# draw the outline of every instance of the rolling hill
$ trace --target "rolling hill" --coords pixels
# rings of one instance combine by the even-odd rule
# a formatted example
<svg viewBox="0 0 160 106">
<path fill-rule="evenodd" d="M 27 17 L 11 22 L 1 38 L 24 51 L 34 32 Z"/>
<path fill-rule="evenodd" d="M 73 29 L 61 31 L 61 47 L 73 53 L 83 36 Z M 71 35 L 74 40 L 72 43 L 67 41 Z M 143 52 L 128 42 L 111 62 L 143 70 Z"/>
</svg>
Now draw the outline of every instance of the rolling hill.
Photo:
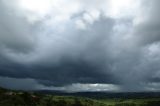
<svg viewBox="0 0 160 106">
<path fill-rule="evenodd" d="M 160 100 L 159 93 L 110 93 L 94 92 L 86 93 L 88 92 L 74 93 L 69 93 L 45 91 L 39 91 L 35 92 L 31 91 L 25 92 L 27 91 L 17 91 L 0 88 L 0 106 L 160 106 Z"/>
</svg>

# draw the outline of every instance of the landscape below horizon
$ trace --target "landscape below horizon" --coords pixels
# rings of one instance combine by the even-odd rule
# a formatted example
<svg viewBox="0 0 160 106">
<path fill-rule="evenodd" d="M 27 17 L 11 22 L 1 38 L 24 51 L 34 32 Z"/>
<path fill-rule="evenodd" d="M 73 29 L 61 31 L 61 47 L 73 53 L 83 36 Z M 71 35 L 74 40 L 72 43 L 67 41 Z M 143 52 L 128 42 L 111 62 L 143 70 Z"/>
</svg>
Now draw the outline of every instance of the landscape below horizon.
<svg viewBox="0 0 160 106">
<path fill-rule="evenodd" d="M 160 104 L 160 92 L 144 92 L 132 93 L 134 92 L 117 93 L 95 92 L 84 92 L 72 93 L 68 93 L 53 91 L 23 91 L 13 90 L 9 90 L 2 88 L 0 88 L 0 106 L 159 106 Z"/>
</svg>

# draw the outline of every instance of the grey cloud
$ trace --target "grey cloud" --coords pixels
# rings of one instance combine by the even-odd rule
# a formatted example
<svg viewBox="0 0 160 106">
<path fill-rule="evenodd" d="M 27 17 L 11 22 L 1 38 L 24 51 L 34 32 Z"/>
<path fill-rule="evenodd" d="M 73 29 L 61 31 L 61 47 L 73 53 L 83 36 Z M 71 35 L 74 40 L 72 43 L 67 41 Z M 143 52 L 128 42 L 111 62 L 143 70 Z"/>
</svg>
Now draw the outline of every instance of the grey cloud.
<svg viewBox="0 0 160 106">
<path fill-rule="evenodd" d="M 37 83 L 46 87 L 57 86 L 66 86 L 77 83 L 87 84 L 91 83 L 112 84 L 118 85 L 124 91 L 138 91 L 149 89 L 154 85 L 153 88 L 158 89 L 159 86 L 152 83 L 159 83 L 159 77 L 156 76 L 160 69 L 159 65 L 160 55 L 158 55 L 159 51 L 159 23 L 158 15 L 159 9 L 158 4 L 159 0 L 153 0 L 151 5 L 146 3 L 140 9 L 144 10 L 149 7 L 149 11 L 144 14 L 148 19 L 134 26 L 134 17 L 129 17 L 117 19 L 107 16 L 100 10 L 101 15 L 91 23 L 85 21 L 82 18 L 85 13 L 88 14 L 88 10 L 74 14 L 65 24 L 61 22 L 58 26 L 50 25 L 45 25 L 51 17 L 46 17 L 34 23 L 28 22 L 20 12 L 18 17 L 13 11 L 7 10 L 11 7 L 7 7 L 2 3 L 0 7 L 1 14 L 0 17 L 0 38 L 0 74 L 1 76 L 17 78 L 29 78 L 34 79 Z M 83 29 L 78 29 L 75 24 L 77 20 L 81 20 L 86 27 Z M 4 85 L 3 79 L 0 84 L 9 88 L 10 82 L 8 85 Z M 32 83 L 36 85 L 34 81 L 28 81 Z"/>
<path fill-rule="evenodd" d="M 3 1 L 0 1 L 0 33 L 0 45 L 1 49 L 6 48 L 12 50 L 10 51 L 19 52 L 27 52 L 31 49 L 33 48 L 34 40 L 33 33 L 31 31 L 33 27 L 29 24 L 25 18 L 18 15 L 19 13 L 17 12 L 16 14 L 15 12 L 12 8 L 6 5 L 5 4 Z"/>
<path fill-rule="evenodd" d="M 143 22 L 139 22 L 141 23 L 135 26 L 135 32 L 134 30 L 135 36 L 137 36 L 140 41 L 139 41 L 140 43 L 145 45 L 157 42 L 159 42 L 160 38 L 159 34 L 160 32 L 159 33 L 160 26 L 160 22 L 159 17 L 160 19 L 159 10 L 160 9 L 159 6 L 160 1 L 156 0 L 150 1 L 142 0 L 142 2 L 143 4 L 141 5 L 144 5 L 140 13 L 142 13 L 144 20 L 141 21 Z"/>
<path fill-rule="evenodd" d="M 37 63 L 27 65 L 23 65 L 19 63 L 15 63 L 15 65 L 11 64 L 12 65 L 8 67 L 12 70 L 7 69 L 3 71 L 1 71 L 1 75 L 7 75 L 11 77 L 19 77 L 17 78 L 23 77 L 27 78 L 27 77 L 36 79 L 40 82 L 47 85 L 49 84 L 58 85 L 70 84 L 79 82 L 82 83 L 116 83 L 114 79 L 113 80 L 111 75 L 109 67 L 106 71 L 102 71 L 100 70 L 104 70 L 103 67 L 105 65 L 107 50 L 108 47 L 105 46 L 106 38 L 110 39 L 110 38 L 112 31 L 112 26 L 114 25 L 114 21 L 111 19 L 103 17 L 100 21 L 95 22 L 94 24 L 90 26 L 90 29 L 81 32 L 78 30 L 76 28 L 74 33 L 70 32 L 69 35 L 72 34 L 71 37 L 73 37 L 74 38 L 69 39 L 69 42 L 75 46 L 65 45 L 65 41 L 63 44 L 63 39 L 58 39 L 63 47 L 64 51 L 58 50 L 55 48 L 59 46 L 59 45 L 55 43 L 54 44 L 49 50 L 52 54 L 49 53 L 44 60 Z M 55 63 L 55 56 L 59 56 L 59 62 Z M 58 54 L 54 54 L 54 52 L 58 52 Z M 77 36 L 76 39 L 72 36 Z M 47 52 L 45 51 L 40 51 L 45 53 Z M 39 55 L 39 53 L 38 53 L 34 55 Z M 61 52 L 65 52 L 63 53 L 61 55 Z M 102 26 L 102 22 L 103 24 L 103 29 Z M 103 48 L 106 47 L 106 49 Z M 44 45 L 39 45 L 42 46 Z M 20 71 L 15 71 L 18 70 Z"/>
<path fill-rule="evenodd" d="M 22 79 L 12 78 L 4 77 L 0 77 L 0 81 L 1 87 L 4 87 L 9 89 L 22 90 L 20 89 L 27 90 L 36 90 L 38 87 L 40 89 L 46 87 L 42 85 L 37 83 L 34 79 Z"/>
</svg>

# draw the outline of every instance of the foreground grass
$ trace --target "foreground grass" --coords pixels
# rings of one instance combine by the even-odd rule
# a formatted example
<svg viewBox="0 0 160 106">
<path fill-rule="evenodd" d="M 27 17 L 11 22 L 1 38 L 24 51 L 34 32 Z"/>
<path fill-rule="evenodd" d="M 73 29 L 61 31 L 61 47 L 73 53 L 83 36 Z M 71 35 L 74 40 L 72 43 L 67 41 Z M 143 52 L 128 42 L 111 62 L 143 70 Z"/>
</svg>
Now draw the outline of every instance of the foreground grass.
<svg viewBox="0 0 160 106">
<path fill-rule="evenodd" d="M 81 97 L 66 96 L 62 96 L 46 95 L 36 93 L 20 92 L 11 91 L 3 89 L 0 89 L 0 106 L 160 106 L 160 98 L 151 98 L 133 99 L 97 99 L 93 99 Z"/>
</svg>

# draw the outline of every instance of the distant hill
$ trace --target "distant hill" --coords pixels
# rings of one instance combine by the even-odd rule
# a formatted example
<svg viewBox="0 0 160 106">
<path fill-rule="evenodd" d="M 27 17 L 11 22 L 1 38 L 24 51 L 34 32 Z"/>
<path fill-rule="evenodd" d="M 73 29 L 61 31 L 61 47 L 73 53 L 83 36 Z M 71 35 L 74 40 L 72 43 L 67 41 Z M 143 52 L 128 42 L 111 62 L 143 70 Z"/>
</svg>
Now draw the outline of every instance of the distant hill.
<svg viewBox="0 0 160 106">
<path fill-rule="evenodd" d="M 119 98 L 130 99 L 134 98 L 132 99 L 138 98 L 136 99 L 141 98 L 160 98 L 160 92 L 80 92 L 70 93 L 58 91 L 46 90 L 42 90 L 40 91 L 34 91 L 36 92 L 44 94 L 49 94 L 62 96 L 66 95 L 64 96 L 72 96 L 81 97 L 85 97 L 94 99 L 98 99 L 111 98 Z"/>
<path fill-rule="evenodd" d="M 156 93 L 150 92 L 152 93 L 147 92 L 141 93 L 116 93 L 96 92 L 87 92 L 71 93 L 67 93 L 56 91 L 44 91 L 46 90 L 40 91 L 27 91 L 29 92 L 23 91 L 17 91 L 0 88 L 0 106 L 160 106 L 160 93 Z"/>
<path fill-rule="evenodd" d="M 36 92 L 30 91 L 29 92 L 21 91 L 8 90 L 6 89 L 0 88 L 0 106 L 105 106 L 105 104 L 96 100 L 91 99 L 87 98 L 78 97 L 68 96 L 64 96 L 52 95 L 44 94 Z"/>
</svg>

